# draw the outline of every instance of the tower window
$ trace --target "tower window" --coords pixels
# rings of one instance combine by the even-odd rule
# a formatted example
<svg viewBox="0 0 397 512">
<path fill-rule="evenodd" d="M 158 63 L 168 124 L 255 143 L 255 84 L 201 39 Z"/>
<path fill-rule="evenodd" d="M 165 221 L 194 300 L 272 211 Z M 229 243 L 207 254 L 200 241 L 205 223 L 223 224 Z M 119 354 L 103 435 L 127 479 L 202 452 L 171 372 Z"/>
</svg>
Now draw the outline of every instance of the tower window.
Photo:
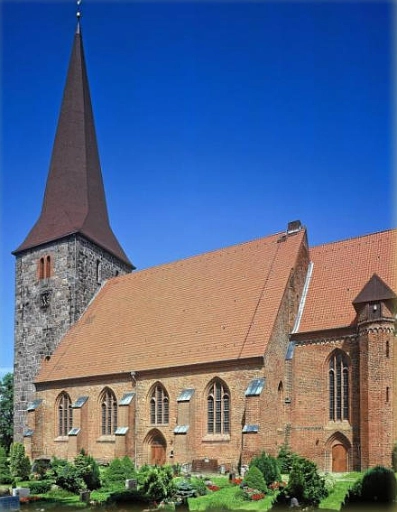
<svg viewBox="0 0 397 512">
<path fill-rule="evenodd" d="M 329 383 L 329 419 L 333 421 L 348 420 L 349 418 L 349 365 L 346 354 L 338 350 L 331 358 L 329 362 L 329 369 L 328 373 Z"/>
<path fill-rule="evenodd" d="M 102 267 L 101 262 L 102 261 L 98 260 L 96 262 L 96 280 L 98 284 L 101 284 L 102 278 Z"/>
<path fill-rule="evenodd" d="M 101 420 L 102 430 L 101 428 L 102 435 L 110 435 L 114 434 L 117 428 L 117 402 L 116 398 L 114 394 L 110 389 L 106 389 L 103 393 L 101 399 Z"/>
<path fill-rule="evenodd" d="M 66 436 L 73 426 L 73 414 L 72 403 L 70 398 L 68 394 L 65 392 L 59 396 L 58 401 L 58 408 L 57 406 L 58 414 L 58 436 Z"/>
<path fill-rule="evenodd" d="M 386 351 L 385 349 L 386 354 L 386 358 L 389 358 L 390 356 L 390 345 L 389 340 L 386 340 Z"/>
<path fill-rule="evenodd" d="M 209 434 L 226 434 L 230 433 L 230 396 L 228 391 L 221 381 L 216 380 L 210 387 L 207 397 L 207 429 Z"/>
<path fill-rule="evenodd" d="M 46 255 L 46 256 L 41 257 L 38 262 L 38 278 L 39 280 L 46 279 L 50 277 L 51 277 L 51 270 L 52 264 L 50 255 Z"/>
<path fill-rule="evenodd" d="M 151 424 L 169 424 L 169 399 L 168 395 L 166 391 L 161 385 L 157 385 L 153 390 L 151 395 L 150 404 L 150 418 Z"/>
</svg>

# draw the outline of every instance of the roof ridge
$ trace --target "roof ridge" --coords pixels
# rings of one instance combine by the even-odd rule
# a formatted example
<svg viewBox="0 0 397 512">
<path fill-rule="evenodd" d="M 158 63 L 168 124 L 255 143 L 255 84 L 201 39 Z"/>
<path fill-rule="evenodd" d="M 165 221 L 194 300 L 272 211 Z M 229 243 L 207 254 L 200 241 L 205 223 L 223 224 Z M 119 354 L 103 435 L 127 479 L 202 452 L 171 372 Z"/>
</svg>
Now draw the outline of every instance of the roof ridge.
<svg viewBox="0 0 397 512">
<path fill-rule="evenodd" d="M 315 249 L 327 246 L 328 245 L 334 245 L 344 243 L 350 241 L 367 238 L 395 231 L 397 235 L 397 228 L 390 228 L 388 229 L 382 230 L 369 233 L 362 235 L 352 236 L 339 240 L 332 241 L 319 244 L 311 246 L 310 250 L 311 249 Z"/>
<path fill-rule="evenodd" d="M 281 231 L 270 235 L 256 238 L 246 241 L 229 245 L 188 256 L 151 266 L 145 267 L 141 267 L 132 274 L 120 275 L 111 279 L 114 280 L 124 279 L 135 275 L 139 275 L 145 272 L 161 270 L 167 267 L 172 267 L 195 259 L 199 259 L 206 257 L 238 248 L 242 248 L 262 241 L 274 239 L 275 244 L 280 237 L 280 236 L 284 235 L 286 231 Z M 295 236 L 297 233 L 289 236 Z M 305 228 L 300 231 L 304 232 Z"/>
</svg>

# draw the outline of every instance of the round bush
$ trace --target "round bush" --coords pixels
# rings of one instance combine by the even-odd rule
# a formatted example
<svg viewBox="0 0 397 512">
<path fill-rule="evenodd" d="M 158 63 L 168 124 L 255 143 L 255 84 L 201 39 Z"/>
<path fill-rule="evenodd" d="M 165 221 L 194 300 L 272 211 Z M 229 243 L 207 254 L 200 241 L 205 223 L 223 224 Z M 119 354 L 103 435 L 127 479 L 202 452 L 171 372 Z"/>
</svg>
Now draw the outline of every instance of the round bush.
<svg viewBox="0 0 397 512">
<path fill-rule="evenodd" d="M 377 466 L 370 469 L 363 476 L 361 490 L 361 497 L 362 501 L 367 502 L 388 503 L 392 503 L 396 498 L 397 485 L 395 476 L 393 470 L 381 466 Z"/>
</svg>

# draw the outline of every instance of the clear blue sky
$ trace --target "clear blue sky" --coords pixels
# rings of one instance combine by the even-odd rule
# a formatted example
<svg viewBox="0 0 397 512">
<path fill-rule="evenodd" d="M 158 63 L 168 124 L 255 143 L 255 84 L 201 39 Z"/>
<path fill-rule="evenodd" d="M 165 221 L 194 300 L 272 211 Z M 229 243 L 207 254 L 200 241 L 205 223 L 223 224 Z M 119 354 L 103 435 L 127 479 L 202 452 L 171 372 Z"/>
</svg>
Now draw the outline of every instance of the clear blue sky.
<svg viewBox="0 0 397 512">
<path fill-rule="evenodd" d="M 393 89 L 392 2 L 284 2 L 207 2 L 113 2 L 82 0 L 82 29 L 103 174 L 112 227 L 132 262 L 140 269 L 282 231 L 290 220 L 300 219 L 307 227 L 311 246 L 395 227 L 393 208 Z M 1 369 L 13 367 L 14 258 L 11 253 L 23 240 L 39 215 L 75 26 L 75 2 L 14 2 L 2 1 L 2 19 L 1 276 Z"/>
</svg>

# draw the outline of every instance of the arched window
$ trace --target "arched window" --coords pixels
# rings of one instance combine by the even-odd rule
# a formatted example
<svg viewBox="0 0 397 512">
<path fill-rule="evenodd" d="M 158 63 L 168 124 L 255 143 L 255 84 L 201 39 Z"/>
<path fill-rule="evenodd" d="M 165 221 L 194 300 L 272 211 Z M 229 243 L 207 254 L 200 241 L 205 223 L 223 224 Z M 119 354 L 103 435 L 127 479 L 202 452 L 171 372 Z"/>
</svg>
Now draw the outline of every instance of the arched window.
<svg viewBox="0 0 397 512">
<path fill-rule="evenodd" d="M 59 395 L 57 402 L 58 418 L 58 436 L 66 436 L 73 426 L 73 412 L 71 399 L 67 393 L 64 392 Z"/>
<path fill-rule="evenodd" d="M 44 279 L 45 273 L 45 261 L 43 257 L 39 259 L 38 266 L 38 278 L 39 280 Z"/>
<path fill-rule="evenodd" d="M 48 254 L 46 257 L 45 272 L 45 277 L 48 278 L 51 276 L 51 258 Z"/>
<path fill-rule="evenodd" d="M 207 397 L 207 429 L 209 434 L 226 434 L 230 433 L 230 396 L 229 392 L 222 382 L 217 380 L 212 383 L 209 389 Z"/>
<path fill-rule="evenodd" d="M 101 428 L 102 435 L 110 435 L 114 434 L 117 428 L 117 401 L 115 396 L 113 392 L 109 389 L 105 389 L 102 394 L 101 399 L 101 420 L 102 430 Z"/>
<path fill-rule="evenodd" d="M 329 369 L 328 373 L 329 381 L 329 420 L 334 421 L 349 420 L 349 362 L 347 356 L 341 351 L 336 351 L 331 357 L 329 361 Z"/>
<path fill-rule="evenodd" d="M 52 276 L 51 275 L 51 257 L 52 256 L 48 255 L 40 258 L 38 262 L 38 280 L 47 279 Z"/>
<path fill-rule="evenodd" d="M 150 405 L 150 418 L 151 424 L 169 424 L 169 398 L 167 393 L 165 389 L 158 383 L 153 389 L 151 394 Z"/>
</svg>

